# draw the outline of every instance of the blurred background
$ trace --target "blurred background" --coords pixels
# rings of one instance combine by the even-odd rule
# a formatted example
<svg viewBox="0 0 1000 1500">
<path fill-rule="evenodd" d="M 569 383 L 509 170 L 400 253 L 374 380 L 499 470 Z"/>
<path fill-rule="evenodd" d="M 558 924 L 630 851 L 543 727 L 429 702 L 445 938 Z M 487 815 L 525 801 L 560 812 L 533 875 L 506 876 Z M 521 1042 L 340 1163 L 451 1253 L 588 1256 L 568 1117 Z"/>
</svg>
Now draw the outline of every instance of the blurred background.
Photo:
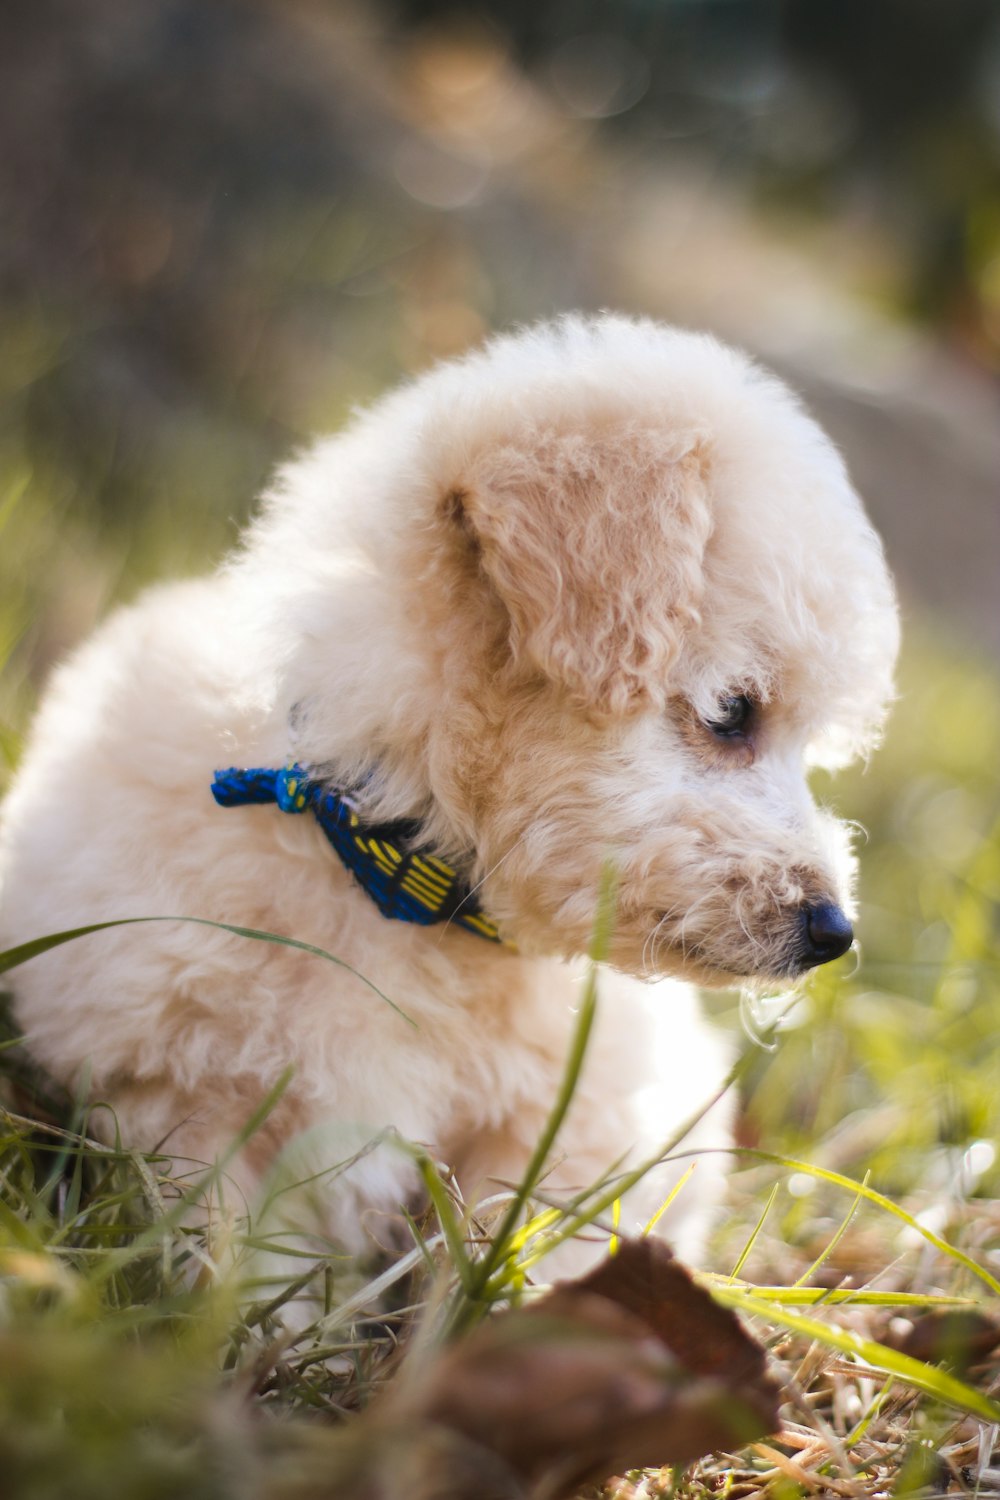
<svg viewBox="0 0 1000 1500">
<path fill-rule="evenodd" d="M 44 673 L 114 603 L 148 580 L 206 567 L 229 545 L 273 464 L 394 381 L 511 323 L 574 308 L 616 307 L 711 330 L 756 352 L 798 387 L 844 449 L 898 574 L 908 629 L 900 703 L 887 746 L 870 771 L 819 789 L 865 827 L 861 971 L 818 976 L 808 1025 L 791 1029 L 777 1054 L 761 1054 L 746 1136 L 809 1148 L 843 1170 L 874 1162 L 887 1189 L 935 1182 L 960 1196 L 996 1188 L 997 1098 L 1000 699 L 995 666 L 1000 633 L 1000 11 L 997 0 L 528 0 L 453 6 L 426 0 L 2 0 L 0 45 L 0 750 L 9 774 Z"/>
</svg>

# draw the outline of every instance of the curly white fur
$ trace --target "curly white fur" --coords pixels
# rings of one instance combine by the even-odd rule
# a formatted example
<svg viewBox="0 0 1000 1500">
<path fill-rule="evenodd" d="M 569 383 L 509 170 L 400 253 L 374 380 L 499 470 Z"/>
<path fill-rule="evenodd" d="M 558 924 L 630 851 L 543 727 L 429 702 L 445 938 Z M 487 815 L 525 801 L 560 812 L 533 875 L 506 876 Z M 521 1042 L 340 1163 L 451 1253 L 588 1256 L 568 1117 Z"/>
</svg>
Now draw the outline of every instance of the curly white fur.
<svg viewBox="0 0 1000 1500">
<path fill-rule="evenodd" d="M 389 1124 L 453 1162 L 471 1194 L 519 1173 L 552 1100 L 569 1036 L 601 866 L 611 856 L 619 870 L 619 909 L 595 1041 L 550 1186 L 569 1189 L 666 1138 L 725 1072 L 724 1047 L 700 1022 L 691 994 L 662 975 L 722 984 L 784 976 L 799 967 L 803 906 L 849 901 L 847 845 L 835 823 L 812 806 L 803 766 L 843 761 L 872 743 L 890 695 L 898 625 L 882 551 L 833 447 L 782 384 L 709 338 L 616 317 L 572 318 L 500 339 L 394 393 L 283 471 L 239 554 L 210 579 L 158 589 L 115 617 L 55 676 L 2 815 L 2 943 L 104 919 L 162 913 L 201 916 L 287 934 L 333 951 L 399 1003 L 418 1023 L 414 1030 L 350 974 L 304 954 L 189 925 L 116 928 L 35 959 L 15 974 L 18 1012 L 37 1057 L 56 1075 L 111 1102 L 127 1139 L 186 1159 L 213 1160 L 287 1064 L 296 1071 L 281 1105 L 233 1168 L 248 1191 L 295 1137 L 314 1165 L 328 1165 Z M 291 757 L 364 785 L 371 815 L 419 818 L 440 851 L 461 866 L 517 952 L 452 929 L 386 922 L 341 866 L 311 818 L 286 819 L 273 808 L 216 809 L 208 789 L 217 766 L 283 764 Z M 357 1249 L 370 1213 L 391 1212 L 415 1187 L 410 1160 L 385 1147 L 364 1157 L 326 1193 L 327 1226 Z M 669 1231 L 693 1251 L 720 1178 L 709 1157 L 678 1201 Z M 753 732 L 726 740 L 707 727 L 733 693 L 753 703 Z M 644 1221 L 680 1169 L 665 1166 L 633 1194 L 624 1222 Z M 726 1113 L 716 1110 L 697 1139 L 725 1143 Z"/>
</svg>

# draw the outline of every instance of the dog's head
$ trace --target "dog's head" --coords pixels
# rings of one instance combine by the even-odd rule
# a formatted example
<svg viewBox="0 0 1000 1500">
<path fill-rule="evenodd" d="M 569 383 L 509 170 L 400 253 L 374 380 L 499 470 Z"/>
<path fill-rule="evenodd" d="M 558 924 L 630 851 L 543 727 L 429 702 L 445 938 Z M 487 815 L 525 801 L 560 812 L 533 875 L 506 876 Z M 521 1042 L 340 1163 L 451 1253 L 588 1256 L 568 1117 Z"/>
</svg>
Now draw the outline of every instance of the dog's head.
<svg viewBox="0 0 1000 1500">
<path fill-rule="evenodd" d="M 382 410 L 396 412 L 408 458 L 382 537 L 381 587 L 397 594 L 405 631 L 397 652 L 410 662 L 405 710 L 380 729 L 379 757 L 428 797 L 424 812 L 435 838 L 467 859 L 486 910 L 523 949 L 576 953 L 588 944 L 602 864 L 612 860 L 620 882 L 613 960 L 633 972 L 683 974 L 709 984 L 789 976 L 839 955 L 849 944 L 849 857 L 840 825 L 814 807 L 805 778 L 809 764 L 842 762 L 872 743 L 890 695 L 897 636 L 895 604 L 881 549 L 833 447 L 782 384 L 710 339 L 622 319 L 572 320 L 509 338 L 428 377 Z"/>
</svg>

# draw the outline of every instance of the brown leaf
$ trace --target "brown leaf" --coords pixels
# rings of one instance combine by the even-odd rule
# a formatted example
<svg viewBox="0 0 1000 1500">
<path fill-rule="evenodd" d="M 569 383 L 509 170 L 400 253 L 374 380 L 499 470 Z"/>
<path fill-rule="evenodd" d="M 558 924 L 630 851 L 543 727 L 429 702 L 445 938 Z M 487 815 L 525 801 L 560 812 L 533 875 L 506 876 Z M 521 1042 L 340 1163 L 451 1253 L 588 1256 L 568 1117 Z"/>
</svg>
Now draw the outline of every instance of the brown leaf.
<svg viewBox="0 0 1000 1500">
<path fill-rule="evenodd" d="M 995 1321 L 972 1309 L 952 1309 L 939 1312 L 929 1312 L 915 1319 L 910 1329 L 900 1338 L 889 1337 L 887 1341 L 901 1352 L 925 1362 L 944 1364 L 962 1373 L 971 1365 L 986 1358 L 1000 1343 L 1000 1327 Z"/>
<path fill-rule="evenodd" d="M 278 1433 L 278 1461 L 267 1465 L 259 1500 L 401 1500 L 508 1500 L 528 1500 L 521 1481 L 496 1454 L 452 1430 L 422 1422 L 384 1421 L 371 1413 L 352 1425 L 333 1429 L 300 1427 Z"/>
<path fill-rule="evenodd" d="M 763 1351 L 748 1337 L 732 1314 L 713 1303 L 657 1240 L 624 1241 L 616 1255 L 582 1281 L 562 1283 L 532 1306 L 498 1316 L 443 1353 L 427 1371 L 418 1397 L 407 1400 L 398 1415 L 441 1424 L 500 1457 L 534 1495 L 569 1496 L 582 1484 L 630 1468 L 685 1463 L 721 1447 L 739 1446 L 777 1427 L 777 1390 L 765 1372 Z"/>
<path fill-rule="evenodd" d="M 651 1329 L 692 1375 L 716 1376 L 734 1387 L 766 1388 L 773 1397 L 763 1348 L 749 1337 L 733 1313 L 718 1304 L 693 1282 L 691 1275 L 662 1241 L 647 1237 L 622 1242 L 618 1254 L 609 1257 L 576 1284 L 631 1310 Z"/>
</svg>

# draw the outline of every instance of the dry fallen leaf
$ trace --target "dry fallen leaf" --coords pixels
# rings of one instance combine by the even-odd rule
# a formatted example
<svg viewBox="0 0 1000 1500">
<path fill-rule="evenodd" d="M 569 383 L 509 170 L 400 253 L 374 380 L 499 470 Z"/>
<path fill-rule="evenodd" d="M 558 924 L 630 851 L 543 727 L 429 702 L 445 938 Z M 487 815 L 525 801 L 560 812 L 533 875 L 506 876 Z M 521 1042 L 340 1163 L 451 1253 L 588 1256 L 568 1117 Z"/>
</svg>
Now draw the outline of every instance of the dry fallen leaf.
<svg viewBox="0 0 1000 1500">
<path fill-rule="evenodd" d="M 925 1362 L 942 1364 L 962 1374 L 972 1365 L 986 1358 L 1000 1343 L 1000 1324 L 974 1309 L 949 1309 L 926 1313 L 914 1319 L 906 1333 L 901 1338 L 888 1334 L 887 1342 L 904 1353 Z"/>
<path fill-rule="evenodd" d="M 738 1447 L 777 1428 L 778 1391 L 765 1370 L 764 1354 L 730 1312 L 716 1305 L 658 1240 L 644 1239 L 621 1243 L 618 1253 L 582 1280 L 562 1283 L 533 1305 L 494 1317 L 470 1336 L 446 1349 L 427 1370 L 418 1392 L 395 1406 L 397 1419 L 437 1424 L 463 1436 L 500 1460 L 519 1480 L 527 1494 L 552 1499 L 572 1495 L 581 1485 L 630 1468 L 687 1463 L 718 1448 Z"/>
</svg>

